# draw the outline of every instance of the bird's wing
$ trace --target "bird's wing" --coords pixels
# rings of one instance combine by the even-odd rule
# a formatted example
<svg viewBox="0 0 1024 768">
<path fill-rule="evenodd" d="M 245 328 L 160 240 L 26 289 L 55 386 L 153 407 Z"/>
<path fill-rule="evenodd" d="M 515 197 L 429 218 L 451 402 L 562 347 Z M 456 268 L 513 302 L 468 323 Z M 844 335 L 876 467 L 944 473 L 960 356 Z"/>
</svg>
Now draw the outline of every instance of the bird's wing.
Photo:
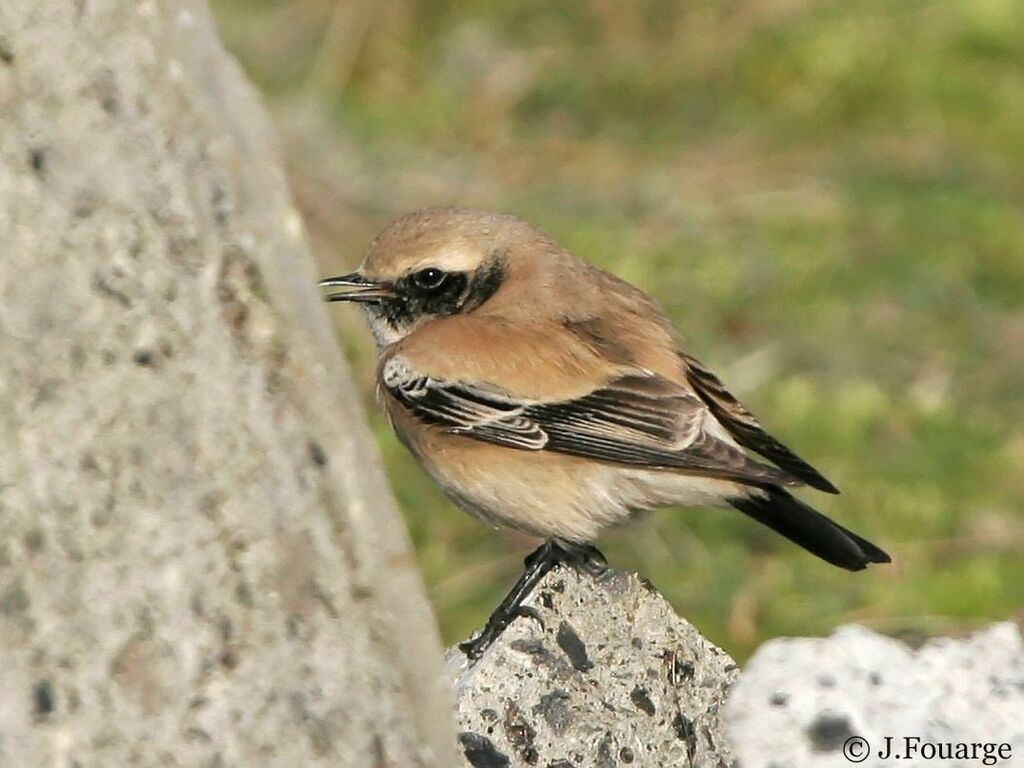
<svg viewBox="0 0 1024 768">
<path fill-rule="evenodd" d="M 735 396 L 730 393 L 718 378 L 696 359 L 684 353 L 679 354 L 686 367 L 687 379 L 715 417 L 739 444 L 763 456 L 791 475 L 801 480 L 809 486 L 828 493 L 839 493 L 838 489 L 813 467 L 767 432 L 758 421 Z"/>
<path fill-rule="evenodd" d="M 537 451 L 544 450 L 627 465 L 680 471 L 757 485 L 774 484 L 797 485 L 801 482 L 786 472 L 751 460 L 738 447 L 704 430 L 709 418 L 708 408 L 699 398 L 663 377 L 640 369 L 617 377 L 583 395 L 569 399 L 542 401 L 517 397 L 485 383 L 446 380 L 418 371 L 400 354 L 386 360 L 381 370 L 381 386 L 399 405 L 420 420 L 452 433 L 512 448 Z"/>
</svg>

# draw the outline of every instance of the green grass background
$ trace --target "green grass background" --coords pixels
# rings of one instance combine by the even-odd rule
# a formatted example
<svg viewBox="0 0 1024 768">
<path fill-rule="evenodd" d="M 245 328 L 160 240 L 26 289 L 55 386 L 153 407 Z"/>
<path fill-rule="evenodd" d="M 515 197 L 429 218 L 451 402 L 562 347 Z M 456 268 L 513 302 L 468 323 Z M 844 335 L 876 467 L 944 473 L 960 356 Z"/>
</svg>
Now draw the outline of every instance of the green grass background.
<svg viewBox="0 0 1024 768">
<path fill-rule="evenodd" d="M 612 564 L 642 572 L 705 634 L 741 659 L 767 637 L 826 633 L 844 621 L 911 636 L 962 632 L 992 620 L 1022 615 L 1024 580 L 1024 3 L 1012 0 L 740 0 L 719 2 L 495 0 L 213 0 L 223 36 L 273 105 L 296 193 L 325 273 L 354 266 L 373 233 L 393 217 L 424 205 L 472 204 L 520 214 L 543 227 L 570 249 L 643 287 L 661 301 L 693 353 L 715 369 L 774 433 L 819 467 L 844 490 L 838 498 L 807 494 L 820 509 L 889 549 L 896 562 L 855 575 L 832 569 L 737 514 L 719 510 L 665 510 L 601 540 Z M 389 433 L 372 402 L 372 344 L 356 313 L 339 309 L 339 330 L 360 377 L 394 488 L 405 513 L 446 641 L 461 639 L 482 622 L 513 580 L 532 541 L 485 528 L 448 504 Z"/>
</svg>

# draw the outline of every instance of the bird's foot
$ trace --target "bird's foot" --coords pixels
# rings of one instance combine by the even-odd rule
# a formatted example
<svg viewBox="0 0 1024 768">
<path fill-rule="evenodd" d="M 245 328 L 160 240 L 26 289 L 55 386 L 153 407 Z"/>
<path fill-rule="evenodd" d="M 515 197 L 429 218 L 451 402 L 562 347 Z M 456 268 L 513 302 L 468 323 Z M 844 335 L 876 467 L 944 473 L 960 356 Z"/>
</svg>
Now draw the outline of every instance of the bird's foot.
<svg viewBox="0 0 1024 768">
<path fill-rule="evenodd" d="M 521 616 L 533 618 L 543 624 L 539 613 L 532 607 L 523 605 L 543 578 L 556 566 L 564 563 L 596 578 L 600 578 L 609 571 L 604 557 L 593 545 L 579 544 L 552 539 L 547 541 L 525 558 L 523 574 L 509 593 L 490 616 L 483 630 L 471 639 L 459 644 L 460 648 L 472 662 L 480 658 L 514 620 Z"/>
<path fill-rule="evenodd" d="M 517 618 L 531 618 L 535 620 L 543 627 L 544 623 L 540 613 L 534 608 L 530 606 L 519 606 L 508 615 L 497 618 L 497 612 L 492 615 L 484 629 L 468 640 L 459 643 L 458 647 L 467 657 L 470 661 L 474 661 L 482 656 L 485 651 L 497 640 L 508 626 Z"/>
<path fill-rule="evenodd" d="M 585 573 L 596 579 L 604 577 L 609 571 L 606 558 L 594 545 L 566 542 L 558 542 L 560 546 L 567 555 L 563 562 L 572 566 L 581 572 Z"/>
<path fill-rule="evenodd" d="M 463 652 L 470 661 L 474 661 L 481 657 L 486 650 L 496 641 L 497 635 L 489 631 L 489 625 L 468 640 L 462 642 L 458 644 L 458 648 Z"/>
</svg>

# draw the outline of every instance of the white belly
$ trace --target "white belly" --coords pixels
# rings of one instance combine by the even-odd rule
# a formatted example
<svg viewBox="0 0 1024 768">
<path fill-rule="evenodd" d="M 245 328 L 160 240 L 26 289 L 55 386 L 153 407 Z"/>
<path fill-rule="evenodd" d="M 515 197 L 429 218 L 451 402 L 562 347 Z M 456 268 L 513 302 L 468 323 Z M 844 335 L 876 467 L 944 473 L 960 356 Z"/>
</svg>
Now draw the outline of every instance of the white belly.
<svg viewBox="0 0 1024 768">
<path fill-rule="evenodd" d="M 593 462 L 565 461 L 560 457 L 538 472 L 528 463 L 516 461 L 514 466 L 490 471 L 485 464 L 478 465 L 471 473 L 460 472 L 458 478 L 444 476 L 435 470 L 430 472 L 450 497 L 463 509 L 494 526 L 513 528 L 541 538 L 557 537 L 580 542 L 593 542 L 604 528 L 626 522 L 635 514 L 667 506 L 719 506 L 729 497 L 743 494 L 743 487 L 733 482 L 666 471 L 637 469 Z"/>
</svg>

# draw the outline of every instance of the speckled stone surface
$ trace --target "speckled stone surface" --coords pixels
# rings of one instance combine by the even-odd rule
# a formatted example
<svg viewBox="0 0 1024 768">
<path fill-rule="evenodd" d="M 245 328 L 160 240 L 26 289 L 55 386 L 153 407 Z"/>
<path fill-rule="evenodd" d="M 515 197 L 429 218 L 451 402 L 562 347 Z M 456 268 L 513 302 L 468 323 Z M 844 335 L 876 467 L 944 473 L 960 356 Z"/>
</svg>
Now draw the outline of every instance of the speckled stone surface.
<svg viewBox="0 0 1024 768">
<path fill-rule="evenodd" d="M 321 297 L 299 218 L 291 204 L 263 107 L 219 41 L 204 4 L 193 0 L 1 0 L 0 5 L 0 695 L 0 765 L 87 768 L 112 766 L 214 768 L 266 766 L 443 766 L 458 760 L 448 695 L 442 686 L 441 648 L 402 524 L 397 516 Z"/>
<path fill-rule="evenodd" d="M 1024 765 L 1024 643 L 1017 625 L 1002 622 L 964 639 L 934 639 L 916 651 L 900 642 L 857 626 L 845 627 L 823 639 L 795 638 L 774 640 L 762 646 L 746 666 L 726 705 L 727 735 L 743 768 L 849 768 L 852 764 L 876 768 L 901 765 L 939 767 L 996 765 L 1007 767 Z M 985 749 L 970 746 L 990 744 L 991 760 L 985 763 Z M 1006 745 L 1000 758 L 996 745 Z"/>
<path fill-rule="evenodd" d="M 720 709 L 737 670 L 730 657 L 703 638 L 690 624 L 676 616 L 669 604 L 647 584 L 635 576 L 613 571 L 599 580 L 561 566 L 546 577 L 528 603 L 540 618 L 519 617 L 481 658 L 471 665 L 457 648 L 450 649 L 447 658 L 457 700 L 457 721 L 465 764 L 474 768 L 538 768 L 693 766 L 697 768 L 716 768 L 733 765 L 723 738 Z"/>
</svg>

